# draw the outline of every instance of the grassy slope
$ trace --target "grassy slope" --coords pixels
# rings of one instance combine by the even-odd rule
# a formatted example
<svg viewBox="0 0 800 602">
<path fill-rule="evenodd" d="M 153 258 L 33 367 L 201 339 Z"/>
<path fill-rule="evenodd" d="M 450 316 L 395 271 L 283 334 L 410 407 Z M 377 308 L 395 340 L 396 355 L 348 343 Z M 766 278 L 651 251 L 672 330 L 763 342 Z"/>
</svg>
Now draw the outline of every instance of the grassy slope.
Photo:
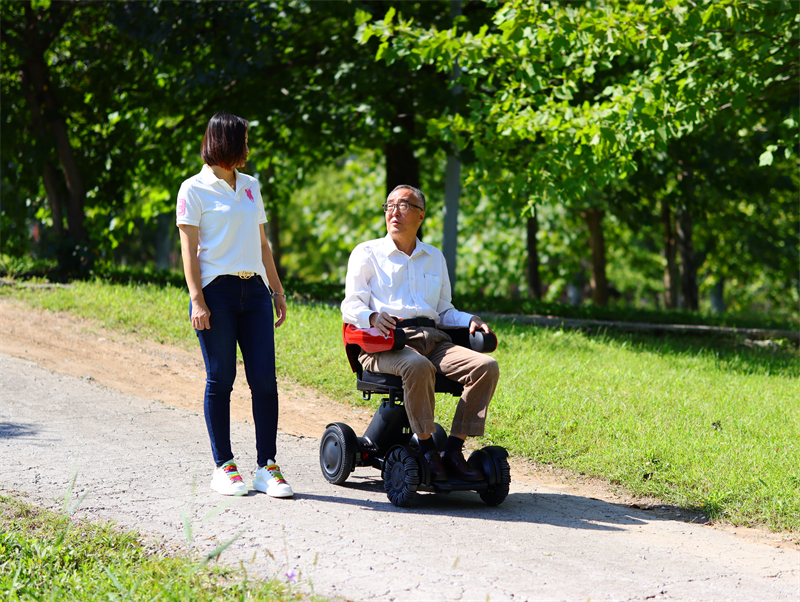
<svg viewBox="0 0 800 602">
<path fill-rule="evenodd" d="M 505 445 L 511 453 L 596 476 L 621 484 L 633 492 L 653 494 L 669 502 L 704 510 L 711 518 L 723 517 L 736 523 L 763 524 L 778 529 L 800 529 L 800 365 L 796 349 L 763 350 L 719 341 L 701 341 L 685 338 L 610 334 L 596 336 L 501 323 L 493 324 L 502 344 L 494 354 L 501 366 L 501 382 L 491 408 L 485 442 Z M 152 339 L 184 345 L 197 344 L 187 321 L 186 295 L 171 288 L 77 284 L 66 290 L 12 293 L 39 307 L 67 310 Z M 341 316 L 335 307 L 290 304 L 288 323 L 276 333 L 279 372 L 298 382 L 318 388 L 334 398 L 359 402 L 340 341 Z M 444 397 L 438 405 L 438 419 L 448 430 L 455 400 Z"/>
<path fill-rule="evenodd" d="M 284 602 L 305 598 L 278 581 L 249 582 L 243 572 L 217 564 L 199 564 L 185 557 L 167 556 L 147 549 L 138 539 L 135 532 L 122 532 L 110 524 L 94 524 L 68 520 L 66 516 L 37 508 L 12 498 L 0 496 L 0 595 L 3 600 L 50 600 L 82 602 L 116 600 L 212 601 L 241 600 L 258 600 L 266 602 Z"/>
</svg>

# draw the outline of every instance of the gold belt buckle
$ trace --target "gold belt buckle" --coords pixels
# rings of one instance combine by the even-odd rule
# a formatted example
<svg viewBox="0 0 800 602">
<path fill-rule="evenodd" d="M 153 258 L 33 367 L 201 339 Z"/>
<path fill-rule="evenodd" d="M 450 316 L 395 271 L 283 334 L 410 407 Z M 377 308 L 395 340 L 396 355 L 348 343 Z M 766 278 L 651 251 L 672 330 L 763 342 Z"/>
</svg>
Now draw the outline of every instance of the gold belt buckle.
<svg viewBox="0 0 800 602">
<path fill-rule="evenodd" d="M 242 279 L 249 279 L 255 275 L 255 272 L 245 271 L 239 271 L 237 275 Z"/>
</svg>

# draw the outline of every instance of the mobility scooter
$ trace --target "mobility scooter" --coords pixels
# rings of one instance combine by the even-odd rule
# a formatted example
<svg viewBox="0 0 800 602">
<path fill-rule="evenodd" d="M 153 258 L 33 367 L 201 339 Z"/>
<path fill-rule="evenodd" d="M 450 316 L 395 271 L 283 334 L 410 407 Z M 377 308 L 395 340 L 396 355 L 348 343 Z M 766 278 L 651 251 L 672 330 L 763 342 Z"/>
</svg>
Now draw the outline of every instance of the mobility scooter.
<svg viewBox="0 0 800 602">
<path fill-rule="evenodd" d="M 363 436 L 357 437 L 352 428 L 343 423 L 332 423 L 327 426 L 320 443 L 320 462 L 322 473 L 328 482 L 342 485 L 357 466 L 370 466 L 381 470 L 385 490 L 391 503 L 401 508 L 413 504 L 419 490 L 440 493 L 471 490 L 477 492 L 487 505 L 496 506 L 502 503 L 508 495 L 511 480 L 507 450 L 498 446 L 489 446 L 473 452 L 468 459 L 469 465 L 482 471 L 485 481 L 470 482 L 453 479 L 432 482 L 427 460 L 419 451 L 417 438 L 412 433 L 403 402 L 402 380 L 399 376 L 365 371 L 357 358 L 362 350 L 371 353 L 400 349 L 405 346 L 405 333 L 399 329 L 393 331 L 389 337 L 384 337 L 375 328 L 360 329 L 346 323 L 343 328 L 343 339 L 350 366 L 357 376 L 357 388 L 368 401 L 374 394 L 383 396 L 381 404 Z M 468 328 L 446 329 L 455 344 L 488 354 L 497 348 L 497 336 L 478 331 L 470 335 Z M 449 393 L 460 398 L 463 388 L 460 384 L 437 373 L 435 387 L 436 393 Z M 441 425 L 437 424 L 433 437 L 438 449 L 443 450 L 447 435 Z"/>
</svg>

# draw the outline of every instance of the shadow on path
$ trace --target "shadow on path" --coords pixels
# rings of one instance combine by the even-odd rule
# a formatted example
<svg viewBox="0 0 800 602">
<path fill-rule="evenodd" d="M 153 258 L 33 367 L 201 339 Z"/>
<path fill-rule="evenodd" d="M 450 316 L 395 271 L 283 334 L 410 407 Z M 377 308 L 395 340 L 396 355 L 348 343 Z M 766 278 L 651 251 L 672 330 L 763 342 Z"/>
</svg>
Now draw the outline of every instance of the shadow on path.
<svg viewBox="0 0 800 602">
<path fill-rule="evenodd" d="M 392 513 L 407 513 L 435 515 L 445 515 L 455 518 L 486 520 L 502 522 L 544 524 L 567 528 L 600 531 L 621 531 L 633 526 L 642 526 L 656 520 L 672 520 L 655 513 L 644 514 L 644 510 L 632 510 L 630 506 L 567 494 L 549 492 L 543 493 L 511 493 L 499 507 L 491 507 L 484 504 L 475 492 L 456 492 L 449 494 L 420 493 L 409 508 L 397 508 L 387 500 L 374 501 L 348 496 L 348 489 L 362 491 L 383 491 L 379 481 L 332 487 L 332 495 L 297 493 L 294 499 L 301 500 L 306 499 L 324 503 L 343 504 L 361 507 L 365 511 Z"/>
<path fill-rule="evenodd" d="M 25 437 L 33 436 L 39 433 L 38 425 L 32 424 L 20 424 L 8 422 L 0 422 L 0 439 L 24 438 Z"/>
</svg>

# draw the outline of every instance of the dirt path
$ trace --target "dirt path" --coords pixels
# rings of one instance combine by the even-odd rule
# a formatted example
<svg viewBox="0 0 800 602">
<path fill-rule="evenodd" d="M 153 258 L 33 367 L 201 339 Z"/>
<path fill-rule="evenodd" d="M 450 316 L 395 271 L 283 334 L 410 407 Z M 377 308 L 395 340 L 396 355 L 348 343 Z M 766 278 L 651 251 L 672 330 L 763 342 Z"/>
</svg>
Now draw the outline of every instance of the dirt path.
<svg viewBox="0 0 800 602">
<path fill-rule="evenodd" d="M 141 396 L 191 411 L 202 411 L 202 403 L 205 373 L 199 347 L 191 352 L 176 347 L 138 339 L 133 336 L 110 331 L 97 324 L 68 314 L 35 310 L 9 300 L 0 300 L 0 352 L 30 360 L 49 369 L 81 378 L 134 395 Z M 293 435 L 319 437 L 330 421 L 342 421 L 353 425 L 357 431 L 369 422 L 363 411 L 333 401 L 283 379 L 280 383 L 281 403 L 280 430 Z M 241 377 L 236 379 L 232 399 L 232 419 L 246 423 L 252 421 L 246 382 Z"/>
<path fill-rule="evenodd" d="M 341 420 L 361 429 L 368 420 L 363 413 L 286 382 L 281 382 L 281 463 L 297 492 L 294 502 L 279 501 L 255 495 L 234 500 L 224 512 L 204 524 L 199 520 L 222 501 L 207 490 L 209 448 L 202 419 L 203 367 L 198 353 L 134 339 L 68 315 L 30 310 L 15 302 L 0 300 L 0 491 L 26 494 L 35 502 L 52 505 L 64 492 L 73 466 L 78 470 L 78 492 L 89 492 L 81 508 L 86 515 L 136 528 L 166 546 L 185 547 L 181 511 L 193 518 L 198 549 L 205 551 L 244 527 L 243 537 L 226 551 L 227 561 L 245 561 L 249 575 L 267 576 L 299 571 L 302 587 L 329 596 L 361 600 L 644 599 L 797 600 L 800 595 L 800 552 L 790 539 L 756 530 L 713 528 L 687 523 L 679 508 L 645 510 L 653 501 L 627 498 L 598 482 L 570 475 L 542 472 L 520 462 L 514 463 L 512 491 L 505 505 L 489 510 L 474 495 L 426 496 L 421 507 L 401 511 L 389 505 L 373 470 L 359 469 L 344 488 L 331 486 L 321 476 L 317 461 L 318 438 L 328 421 Z M 253 463 L 252 425 L 241 386 L 234 392 L 234 445 L 243 463 Z M 168 480 L 160 477 L 169 466 Z"/>
<path fill-rule="evenodd" d="M 204 368 L 199 346 L 192 351 L 140 339 L 134 336 L 111 331 L 95 323 L 66 313 L 35 310 L 12 300 L 0 299 L 0 352 L 34 362 L 48 369 L 80 378 L 127 393 L 160 401 L 175 407 L 201 413 L 204 382 Z M 281 410 L 278 428 L 285 433 L 298 436 L 319 438 L 328 423 L 339 421 L 351 425 L 360 435 L 368 424 L 371 416 L 363 410 L 337 402 L 315 391 L 282 378 L 279 382 Z M 543 470 L 522 461 L 512 459 L 515 480 L 534 482 L 577 495 L 649 508 L 657 506 L 657 500 L 625 495 L 600 481 L 560 471 Z M 247 424 L 251 422 L 248 390 L 243 378 L 239 377 L 235 383 L 232 398 L 232 419 Z M 672 508 L 666 507 L 662 510 L 670 516 L 675 514 Z"/>
</svg>

